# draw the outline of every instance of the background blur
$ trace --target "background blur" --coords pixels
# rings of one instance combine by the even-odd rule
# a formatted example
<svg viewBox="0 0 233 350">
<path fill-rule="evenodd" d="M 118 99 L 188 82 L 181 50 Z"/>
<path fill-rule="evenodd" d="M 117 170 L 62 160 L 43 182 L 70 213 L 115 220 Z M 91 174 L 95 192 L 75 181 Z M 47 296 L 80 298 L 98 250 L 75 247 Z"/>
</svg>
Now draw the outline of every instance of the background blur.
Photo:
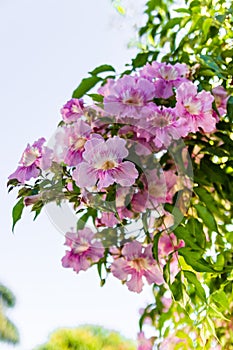
<svg viewBox="0 0 233 350">
<path fill-rule="evenodd" d="M 40 137 L 50 138 L 60 118 L 59 113 L 60 108 L 71 96 L 72 91 L 93 67 L 106 63 L 111 64 L 120 72 L 135 54 L 135 49 L 128 49 L 127 44 L 134 36 L 133 25 L 142 19 L 143 0 L 124 2 L 128 10 L 126 18 L 119 15 L 113 7 L 110 0 L 42 0 L 38 1 L 26 0 L 0 0 L 0 36 L 1 54 L 0 63 L 1 135 L 1 180 L 0 195 L 1 200 L 0 259 L 0 281 L 12 290 L 17 299 L 16 307 L 7 314 L 19 329 L 21 341 L 16 350 L 30 350 L 38 344 L 45 342 L 49 333 L 58 327 L 74 327 L 85 323 L 98 324 L 121 331 L 124 336 L 135 338 L 138 330 L 138 309 L 151 299 L 150 288 L 145 288 L 142 294 L 138 295 L 132 293 L 116 279 L 110 278 L 104 287 L 100 289 L 96 268 L 92 268 L 88 272 L 77 275 L 69 269 L 63 269 L 60 261 L 65 252 L 64 237 L 55 229 L 44 212 L 34 223 L 29 210 L 24 212 L 23 218 L 16 226 L 14 236 L 11 232 L 11 211 L 15 201 L 16 192 L 7 195 L 6 184 L 8 175 L 13 172 L 27 143 L 32 143 Z M 1 343 L 0 350 L 6 350 L 14 348 Z"/>
</svg>

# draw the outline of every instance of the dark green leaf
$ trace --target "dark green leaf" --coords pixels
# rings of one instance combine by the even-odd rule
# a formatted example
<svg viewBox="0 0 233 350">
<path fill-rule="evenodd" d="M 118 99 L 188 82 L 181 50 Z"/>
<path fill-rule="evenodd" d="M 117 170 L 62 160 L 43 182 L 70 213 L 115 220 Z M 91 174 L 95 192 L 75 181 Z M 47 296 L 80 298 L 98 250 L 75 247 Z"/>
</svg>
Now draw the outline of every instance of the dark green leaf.
<svg viewBox="0 0 233 350">
<path fill-rule="evenodd" d="M 190 271 L 183 271 L 184 275 L 188 281 L 190 283 L 194 285 L 195 287 L 196 292 L 200 299 L 204 301 L 205 303 L 206 299 L 206 294 L 204 289 L 194 273 Z"/>
<path fill-rule="evenodd" d="M 187 227 L 181 226 L 181 225 L 177 227 L 173 230 L 173 231 L 177 238 L 180 239 L 184 240 L 186 246 L 188 246 L 192 248 L 199 249 L 201 248 L 196 244 L 196 243 L 193 236 L 191 234 Z"/>
<path fill-rule="evenodd" d="M 136 57 L 136 58 L 132 60 L 132 65 L 134 69 L 137 68 L 141 67 L 146 64 L 148 60 L 149 52 L 145 52 L 147 53 L 139 53 Z"/>
<path fill-rule="evenodd" d="M 72 97 L 75 98 L 80 98 L 93 88 L 98 82 L 102 80 L 102 79 L 96 76 L 91 76 L 91 77 L 83 79 L 80 84 L 74 91 Z"/>
<path fill-rule="evenodd" d="M 171 291 L 175 300 L 178 301 L 182 299 L 183 297 L 183 284 L 181 280 L 181 272 L 180 272 L 176 275 L 175 280 L 170 286 Z"/>
<path fill-rule="evenodd" d="M 24 207 L 24 198 L 21 198 L 16 204 L 13 208 L 12 213 L 13 223 L 12 227 L 12 231 L 14 231 L 15 223 L 16 225 L 17 221 L 19 221 L 22 215 L 22 214 Z"/>
<path fill-rule="evenodd" d="M 101 73 L 106 72 L 112 71 L 115 72 L 114 66 L 113 68 L 111 65 L 103 64 L 105 65 L 100 65 L 100 66 L 95 68 L 93 71 L 89 72 L 90 75 L 95 76 Z"/>
<path fill-rule="evenodd" d="M 227 103 L 227 114 L 231 122 L 232 120 L 233 122 L 233 96 L 230 96 Z"/>
<path fill-rule="evenodd" d="M 195 206 L 194 204 L 195 209 L 196 209 L 199 216 L 202 220 L 205 225 L 212 231 L 218 232 L 217 225 L 214 217 L 210 211 L 207 208 L 200 204 L 196 204 Z"/>
<path fill-rule="evenodd" d="M 161 231 L 159 232 L 154 236 L 153 241 L 153 255 L 156 261 L 159 263 L 159 258 L 158 254 L 159 248 L 158 249 L 159 241 L 160 237 L 163 232 L 164 231 Z"/>
</svg>

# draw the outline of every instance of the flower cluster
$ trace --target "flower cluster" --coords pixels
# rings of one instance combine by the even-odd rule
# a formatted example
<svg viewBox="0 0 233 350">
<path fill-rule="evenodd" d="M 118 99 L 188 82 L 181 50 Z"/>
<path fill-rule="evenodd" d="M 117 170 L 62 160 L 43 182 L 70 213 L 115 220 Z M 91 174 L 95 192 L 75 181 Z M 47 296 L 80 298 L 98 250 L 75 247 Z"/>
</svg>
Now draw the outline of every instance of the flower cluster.
<svg viewBox="0 0 233 350">
<path fill-rule="evenodd" d="M 47 202 L 55 201 L 58 205 L 67 200 L 71 204 L 77 218 L 77 227 L 71 232 L 66 233 L 66 244 L 69 248 L 62 260 L 62 266 L 71 268 L 76 272 L 84 271 L 94 264 L 98 264 L 98 271 L 105 269 L 106 275 L 110 273 L 125 284 L 130 291 L 140 293 L 145 282 L 159 286 L 171 283 L 179 272 L 178 250 L 184 246 L 184 242 L 173 233 L 177 220 L 173 207 L 185 216 L 192 189 L 191 163 L 185 143 L 195 133 L 203 135 L 214 132 L 220 115 L 225 114 L 227 97 L 222 87 L 215 88 L 212 93 L 199 89 L 190 79 L 189 67 L 184 64 L 170 64 L 153 62 L 145 65 L 139 72 L 116 79 L 109 79 L 98 90 L 98 101 L 87 107 L 82 99 L 73 98 L 65 104 L 61 110 L 62 120 L 59 124 L 52 147 L 46 146 L 44 137 L 26 147 L 16 171 L 9 176 L 9 185 L 21 187 L 20 197 L 24 196 L 24 206 L 31 205 L 37 216 L 42 208 Z M 140 333 L 140 349 L 151 349 L 151 341 L 144 338 L 144 334 Z M 164 270 L 169 266 L 170 278 L 165 280 Z M 215 98 L 218 113 L 211 108 Z M 94 229 L 87 228 L 93 223 Z M 33 184 L 32 178 L 37 179 Z"/>
</svg>

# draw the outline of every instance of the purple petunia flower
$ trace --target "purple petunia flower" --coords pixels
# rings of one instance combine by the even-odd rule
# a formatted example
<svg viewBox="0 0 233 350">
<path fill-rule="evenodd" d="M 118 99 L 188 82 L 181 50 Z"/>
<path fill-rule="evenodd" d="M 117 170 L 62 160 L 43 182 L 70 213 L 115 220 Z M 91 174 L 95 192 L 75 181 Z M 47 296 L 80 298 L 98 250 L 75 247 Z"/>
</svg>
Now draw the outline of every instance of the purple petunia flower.
<svg viewBox="0 0 233 350">
<path fill-rule="evenodd" d="M 168 64 L 166 63 L 152 62 L 152 64 L 147 63 L 140 73 L 141 76 L 150 80 L 154 81 L 155 91 L 155 98 L 161 98 L 166 99 L 174 95 L 173 88 L 175 87 L 177 88 L 181 83 L 185 81 L 190 81 L 186 77 L 189 71 L 187 65 L 178 63 L 174 65 Z"/>
<path fill-rule="evenodd" d="M 65 245 L 71 248 L 69 251 L 66 251 L 66 255 L 62 258 L 62 263 L 63 267 L 71 268 L 78 273 L 81 270 L 85 271 L 90 267 L 92 263 L 98 262 L 104 255 L 104 248 L 101 242 L 99 242 L 95 239 L 95 235 L 89 228 L 85 228 L 76 232 L 70 232 L 66 233 L 66 240 Z"/>
<path fill-rule="evenodd" d="M 216 125 L 216 119 L 213 115 L 212 105 L 214 98 L 210 93 L 205 91 L 197 92 L 197 87 L 193 83 L 189 82 L 190 83 L 182 83 L 176 91 L 176 95 L 177 103 L 175 108 L 177 113 L 181 115 L 186 118 L 186 122 L 190 132 L 198 132 L 200 127 L 204 132 L 214 132 Z"/>
<path fill-rule="evenodd" d="M 133 185 L 138 175 L 138 173 L 133 163 L 128 161 L 121 161 L 128 156 L 128 151 L 125 146 L 126 141 L 117 136 L 115 136 L 106 141 L 101 137 L 97 138 L 93 137 L 92 139 L 87 141 L 84 147 L 85 149 L 83 156 L 83 162 L 79 164 L 73 174 L 73 178 L 78 186 L 82 188 L 85 187 L 91 187 L 96 185 L 99 190 L 107 187 L 111 185 L 115 182 L 123 186 L 129 186 Z"/>
<path fill-rule="evenodd" d="M 150 244 L 144 248 L 141 243 L 137 241 L 133 241 L 125 244 L 122 250 L 123 257 L 115 260 L 111 266 L 111 271 L 115 277 L 121 280 L 126 281 L 129 290 L 139 293 L 142 291 L 143 284 L 142 277 L 144 276 L 149 284 L 155 283 L 159 285 L 164 283 L 163 274 L 155 260 L 152 255 L 152 244 Z M 128 280 L 129 275 L 132 277 Z"/>
<path fill-rule="evenodd" d="M 20 183 L 24 183 L 32 178 L 37 178 L 42 170 L 47 170 L 51 166 L 52 158 L 51 160 L 53 151 L 46 147 L 42 145 L 47 141 L 43 138 L 40 138 L 38 141 L 34 142 L 32 146 L 28 144 L 19 162 L 19 165 L 15 172 L 11 174 L 8 178 L 11 179 L 17 179 Z"/>
<path fill-rule="evenodd" d="M 82 99 L 79 99 L 73 98 L 66 103 L 61 110 L 62 117 L 65 123 L 69 123 L 77 121 L 83 114 L 84 107 L 84 103 Z"/>
<path fill-rule="evenodd" d="M 146 108 L 148 104 L 154 97 L 154 85 L 148 80 L 140 77 L 136 77 L 130 76 L 125 75 L 114 83 L 111 80 L 108 84 L 106 88 L 102 87 L 100 91 L 104 96 L 104 108 L 106 112 L 117 117 L 122 118 L 128 117 L 138 119 L 146 114 Z"/>
</svg>

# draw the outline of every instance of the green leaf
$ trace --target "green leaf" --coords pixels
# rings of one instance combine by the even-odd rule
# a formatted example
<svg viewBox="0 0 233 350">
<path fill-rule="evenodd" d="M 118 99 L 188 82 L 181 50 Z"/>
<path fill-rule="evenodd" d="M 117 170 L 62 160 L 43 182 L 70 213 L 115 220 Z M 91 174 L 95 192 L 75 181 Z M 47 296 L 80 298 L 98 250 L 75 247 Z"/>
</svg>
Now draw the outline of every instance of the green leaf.
<svg viewBox="0 0 233 350">
<path fill-rule="evenodd" d="M 210 27 L 211 26 L 213 22 L 212 18 L 206 18 L 203 22 L 202 27 L 204 35 L 205 40 L 206 39 L 208 35 Z"/>
<path fill-rule="evenodd" d="M 185 244 L 185 245 L 198 250 L 200 247 L 195 243 L 194 238 L 191 234 L 187 227 L 181 226 L 177 226 L 173 231 L 177 238 L 180 239 L 184 240 Z"/>
<path fill-rule="evenodd" d="M 12 228 L 13 233 L 14 231 L 15 224 L 21 219 L 19 218 L 21 218 L 24 207 L 24 198 L 21 198 L 16 204 L 13 208 L 12 213 L 13 223 Z"/>
<path fill-rule="evenodd" d="M 102 103 L 103 102 L 103 98 L 104 98 L 102 95 L 98 94 L 87 94 L 87 96 L 91 97 L 93 101 Z"/>
<path fill-rule="evenodd" d="M 175 17 L 177 18 L 173 18 L 166 23 L 163 28 L 163 31 L 165 31 L 172 28 L 181 22 L 182 19 L 183 21 L 183 17 Z"/>
<path fill-rule="evenodd" d="M 194 187 L 194 192 L 198 195 L 201 201 L 204 202 L 209 211 L 216 213 L 218 213 L 219 209 L 219 207 L 217 207 L 221 204 L 215 202 L 214 198 L 213 197 L 205 188 L 201 187 L 196 187 L 195 189 Z"/>
<path fill-rule="evenodd" d="M 226 294 L 223 290 L 217 290 L 217 291 L 212 294 L 211 293 L 210 300 L 211 300 L 216 303 L 217 303 L 219 308 L 223 310 L 221 311 L 228 310 L 229 312 L 230 307 L 228 298 Z"/>
<path fill-rule="evenodd" d="M 10 179 L 7 183 L 7 187 L 11 185 L 12 186 L 17 186 L 19 183 L 20 182 L 16 179 Z"/>
<path fill-rule="evenodd" d="M 215 272 L 215 271 L 208 262 L 201 257 L 200 251 L 195 251 L 188 248 L 180 248 L 178 252 L 179 254 L 179 255 L 183 256 L 187 264 L 191 266 L 195 271 L 200 272 Z"/>
<path fill-rule="evenodd" d="M 206 244 L 206 238 L 205 234 L 203 230 L 203 224 L 195 218 L 191 217 L 186 224 L 186 228 L 188 229 L 195 239 L 198 247 L 200 247 L 203 249 L 205 248 Z M 192 246 L 193 245 L 190 246 L 194 249 L 196 249 L 194 245 Z"/>
<path fill-rule="evenodd" d="M 78 221 L 77 224 L 77 230 L 80 230 L 84 228 L 85 226 L 85 225 L 90 217 L 92 218 L 94 224 L 94 222 L 97 216 L 97 210 L 92 208 L 88 208 L 85 214 L 84 213 Z"/>
<path fill-rule="evenodd" d="M 225 79 L 224 75 L 220 73 L 222 73 L 222 70 L 221 69 L 212 57 L 205 55 L 200 54 L 200 58 L 204 61 L 206 65 L 214 71 L 215 71 L 218 76 L 224 79 Z"/>
<path fill-rule="evenodd" d="M 104 64 L 105 65 L 101 65 L 95 68 L 93 71 L 89 72 L 90 75 L 95 76 L 101 73 L 106 72 L 112 71 L 115 72 L 115 71 L 114 67 L 110 65 Z"/>
<path fill-rule="evenodd" d="M 195 287 L 196 293 L 202 301 L 206 302 L 206 294 L 204 289 L 194 273 L 190 271 L 183 271 L 184 275 L 188 281 L 190 283 L 194 285 Z"/>
<path fill-rule="evenodd" d="M 153 241 L 153 255 L 156 261 L 159 263 L 158 250 L 158 246 L 160 237 L 163 232 L 164 231 L 161 231 L 159 232 L 154 236 Z"/>
<path fill-rule="evenodd" d="M 179 272 L 176 276 L 174 281 L 170 286 L 171 291 L 175 300 L 178 301 L 180 301 L 183 297 L 183 284 L 181 280 L 181 272 Z"/>
<path fill-rule="evenodd" d="M 72 95 L 73 98 L 80 98 L 93 88 L 98 82 L 102 80 L 101 78 L 94 75 L 88 78 L 83 79 L 80 84 L 74 91 Z"/>
<path fill-rule="evenodd" d="M 143 66 L 147 63 L 148 59 L 150 53 L 148 52 L 140 53 L 134 58 L 136 59 L 132 59 L 132 65 L 134 69 L 137 68 L 139 68 Z"/>
<path fill-rule="evenodd" d="M 231 122 L 232 120 L 233 122 L 233 96 L 230 96 L 227 102 L 227 114 Z"/>
<path fill-rule="evenodd" d="M 223 320 L 229 321 L 229 319 L 225 317 L 225 316 L 222 311 L 218 308 L 216 304 L 212 302 L 211 304 L 210 302 L 209 308 L 209 312 L 210 316 L 219 318 Z"/>
<path fill-rule="evenodd" d="M 200 204 L 193 205 L 197 211 L 198 215 L 202 220 L 205 225 L 213 232 L 213 231 L 218 232 L 217 225 L 214 217 L 210 211 L 207 208 Z"/>
<path fill-rule="evenodd" d="M 190 14 L 190 10 L 186 8 L 180 8 L 178 9 L 174 9 L 175 12 L 182 13 L 186 13 Z"/>
</svg>

